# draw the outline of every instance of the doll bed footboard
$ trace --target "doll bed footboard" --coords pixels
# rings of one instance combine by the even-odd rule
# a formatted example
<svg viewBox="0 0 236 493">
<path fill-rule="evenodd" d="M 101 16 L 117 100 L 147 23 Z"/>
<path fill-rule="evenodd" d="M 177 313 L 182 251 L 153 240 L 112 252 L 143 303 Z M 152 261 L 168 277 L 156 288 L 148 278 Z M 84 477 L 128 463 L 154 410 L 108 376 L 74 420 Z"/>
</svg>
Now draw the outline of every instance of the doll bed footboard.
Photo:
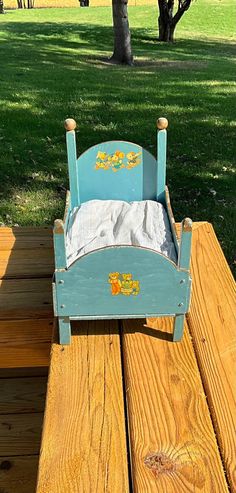
<svg viewBox="0 0 236 493">
<path fill-rule="evenodd" d="M 67 269 L 56 270 L 54 282 L 54 309 L 59 319 L 60 343 L 70 343 L 70 320 L 109 318 L 156 317 L 156 316 L 175 315 L 176 319 L 174 334 L 174 340 L 179 340 L 182 335 L 182 329 L 184 314 L 188 311 L 191 280 L 189 271 L 180 268 L 172 261 L 162 254 L 146 248 L 129 246 L 103 248 L 85 255 L 77 260 Z"/>
</svg>

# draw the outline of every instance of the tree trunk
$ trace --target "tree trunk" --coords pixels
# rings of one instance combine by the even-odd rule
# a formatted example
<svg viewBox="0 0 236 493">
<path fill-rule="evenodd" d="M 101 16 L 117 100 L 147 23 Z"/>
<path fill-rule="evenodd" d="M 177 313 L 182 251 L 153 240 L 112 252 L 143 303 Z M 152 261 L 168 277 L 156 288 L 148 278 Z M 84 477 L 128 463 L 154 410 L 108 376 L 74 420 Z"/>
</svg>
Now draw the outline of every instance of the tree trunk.
<svg viewBox="0 0 236 493">
<path fill-rule="evenodd" d="M 174 32 L 177 24 L 183 15 L 189 8 L 192 0 L 178 0 L 178 8 L 174 16 L 174 0 L 158 0 L 159 13 L 158 22 L 159 34 L 159 38 L 158 36 L 159 41 L 170 42 L 174 42 Z"/>
<path fill-rule="evenodd" d="M 158 36 L 159 41 L 169 42 L 173 42 L 174 40 L 174 35 L 175 27 L 176 27 L 169 18 L 164 18 L 160 16 L 159 16 L 158 20 L 159 34 L 159 38 Z"/>
<path fill-rule="evenodd" d="M 0 14 L 4 14 L 5 13 L 4 9 L 4 5 L 3 0 L 0 0 Z"/>
<path fill-rule="evenodd" d="M 127 0 L 112 0 L 113 25 L 114 33 L 114 51 L 111 60 L 116 63 L 132 65 L 133 63 L 133 57 L 131 47 L 131 39 L 128 19 Z"/>
</svg>

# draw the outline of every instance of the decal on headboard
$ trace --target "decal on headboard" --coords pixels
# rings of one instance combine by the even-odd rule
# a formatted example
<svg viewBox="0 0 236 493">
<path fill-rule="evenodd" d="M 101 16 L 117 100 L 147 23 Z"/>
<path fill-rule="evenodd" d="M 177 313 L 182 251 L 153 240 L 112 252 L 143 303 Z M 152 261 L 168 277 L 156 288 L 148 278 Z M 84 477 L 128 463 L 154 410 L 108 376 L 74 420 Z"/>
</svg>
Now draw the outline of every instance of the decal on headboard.
<svg viewBox="0 0 236 493">
<path fill-rule="evenodd" d="M 119 272 L 113 272 L 109 274 L 108 282 L 110 283 L 111 290 L 111 294 L 114 296 L 121 294 L 125 295 L 126 296 L 135 295 L 135 296 L 139 294 L 140 290 L 140 284 L 138 280 L 133 280 L 132 278 L 132 274 L 130 273 L 124 273 L 120 274 Z"/>
<path fill-rule="evenodd" d="M 136 153 L 132 151 L 125 154 L 123 151 L 117 150 L 112 154 L 108 154 L 104 152 L 99 151 L 96 158 L 96 162 L 95 169 L 102 169 L 106 170 L 111 169 L 115 172 L 123 168 L 130 169 L 137 166 L 142 162 L 140 158 L 141 152 Z"/>
</svg>

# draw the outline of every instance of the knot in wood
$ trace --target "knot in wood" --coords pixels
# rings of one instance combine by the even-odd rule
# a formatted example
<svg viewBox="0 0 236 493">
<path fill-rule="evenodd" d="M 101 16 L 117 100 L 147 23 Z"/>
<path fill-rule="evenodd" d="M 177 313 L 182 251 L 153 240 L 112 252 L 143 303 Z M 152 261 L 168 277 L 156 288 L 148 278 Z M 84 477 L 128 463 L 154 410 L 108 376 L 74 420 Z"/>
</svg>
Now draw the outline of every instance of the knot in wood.
<svg viewBox="0 0 236 493">
<path fill-rule="evenodd" d="M 11 469 L 12 465 L 10 461 L 8 460 L 3 460 L 0 464 L 0 470 L 4 470 L 8 471 L 7 470 Z"/>
<path fill-rule="evenodd" d="M 155 476 L 159 476 L 161 474 L 170 474 L 174 472 L 176 470 L 177 466 L 175 460 L 170 457 L 166 454 L 162 452 L 156 452 L 158 453 L 153 453 L 149 454 L 145 457 L 144 462 L 145 466 L 152 470 L 154 472 Z"/>
</svg>

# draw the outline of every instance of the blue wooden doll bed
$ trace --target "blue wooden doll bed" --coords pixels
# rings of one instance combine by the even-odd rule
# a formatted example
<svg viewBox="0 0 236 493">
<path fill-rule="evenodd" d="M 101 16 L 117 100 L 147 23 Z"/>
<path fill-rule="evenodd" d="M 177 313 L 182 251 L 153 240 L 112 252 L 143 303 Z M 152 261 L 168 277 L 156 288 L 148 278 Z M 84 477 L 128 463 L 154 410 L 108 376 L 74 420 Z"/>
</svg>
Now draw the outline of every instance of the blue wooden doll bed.
<svg viewBox="0 0 236 493">
<path fill-rule="evenodd" d="M 184 317 L 189 308 L 191 285 L 191 279 L 189 270 L 192 227 L 192 221 L 187 218 L 182 221 L 181 240 L 178 242 L 166 181 L 166 130 L 168 123 L 164 117 L 157 120 L 157 160 L 143 148 L 134 143 L 122 141 L 112 141 L 101 143 L 90 148 L 77 158 L 75 135 L 76 122 L 70 118 L 65 121 L 69 172 L 70 191 L 67 195 L 64 219 L 55 221 L 53 233 L 54 237 L 55 267 L 53 287 L 54 311 L 59 323 L 59 339 L 61 344 L 69 344 L 71 335 L 70 320 L 142 318 L 165 316 L 175 316 L 173 335 L 173 341 L 179 341 L 183 335 Z M 109 216 L 110 206 L 117 208 L 119 204 L 130 213 L 134 223 L 134 235 L 140 226 L 135 224 L 137 211 L 154 210 L 158 207 L 167 218 L 164 228 L 164 233 L 170 236 L 173 248 L 172 255 L 158 251 L 152 246 L 151 240 L 146 233 L 145 245 L 131 241 L 120 244 L 103 244 L 102 232 L 97 240 L 95 227 L 95 238 L 86 242 L 86 249 L 73 253 L 73 241 L 74 231 L 78 241 L 82 235 L 90 234 L 91 221 L 99 220 L 103 226 L 102 206 L 108 209 L 109 220 L 114 216 L 112 211 Z M 93 215 L 81 216 L 83 210 L 89 211 L 93 205 Z M 80 222 L 75 222 L 76 214 L 80 214 Z M 72 249 L 72 253 L 68 261 L 68 248 Z M 149 218 L 145 216 L 144 221 L 149 222 Z M 119 228 L 122 232 L 122 220 Z M 116 224 L 112 226 L 114 233 Z"/>
</svg>

